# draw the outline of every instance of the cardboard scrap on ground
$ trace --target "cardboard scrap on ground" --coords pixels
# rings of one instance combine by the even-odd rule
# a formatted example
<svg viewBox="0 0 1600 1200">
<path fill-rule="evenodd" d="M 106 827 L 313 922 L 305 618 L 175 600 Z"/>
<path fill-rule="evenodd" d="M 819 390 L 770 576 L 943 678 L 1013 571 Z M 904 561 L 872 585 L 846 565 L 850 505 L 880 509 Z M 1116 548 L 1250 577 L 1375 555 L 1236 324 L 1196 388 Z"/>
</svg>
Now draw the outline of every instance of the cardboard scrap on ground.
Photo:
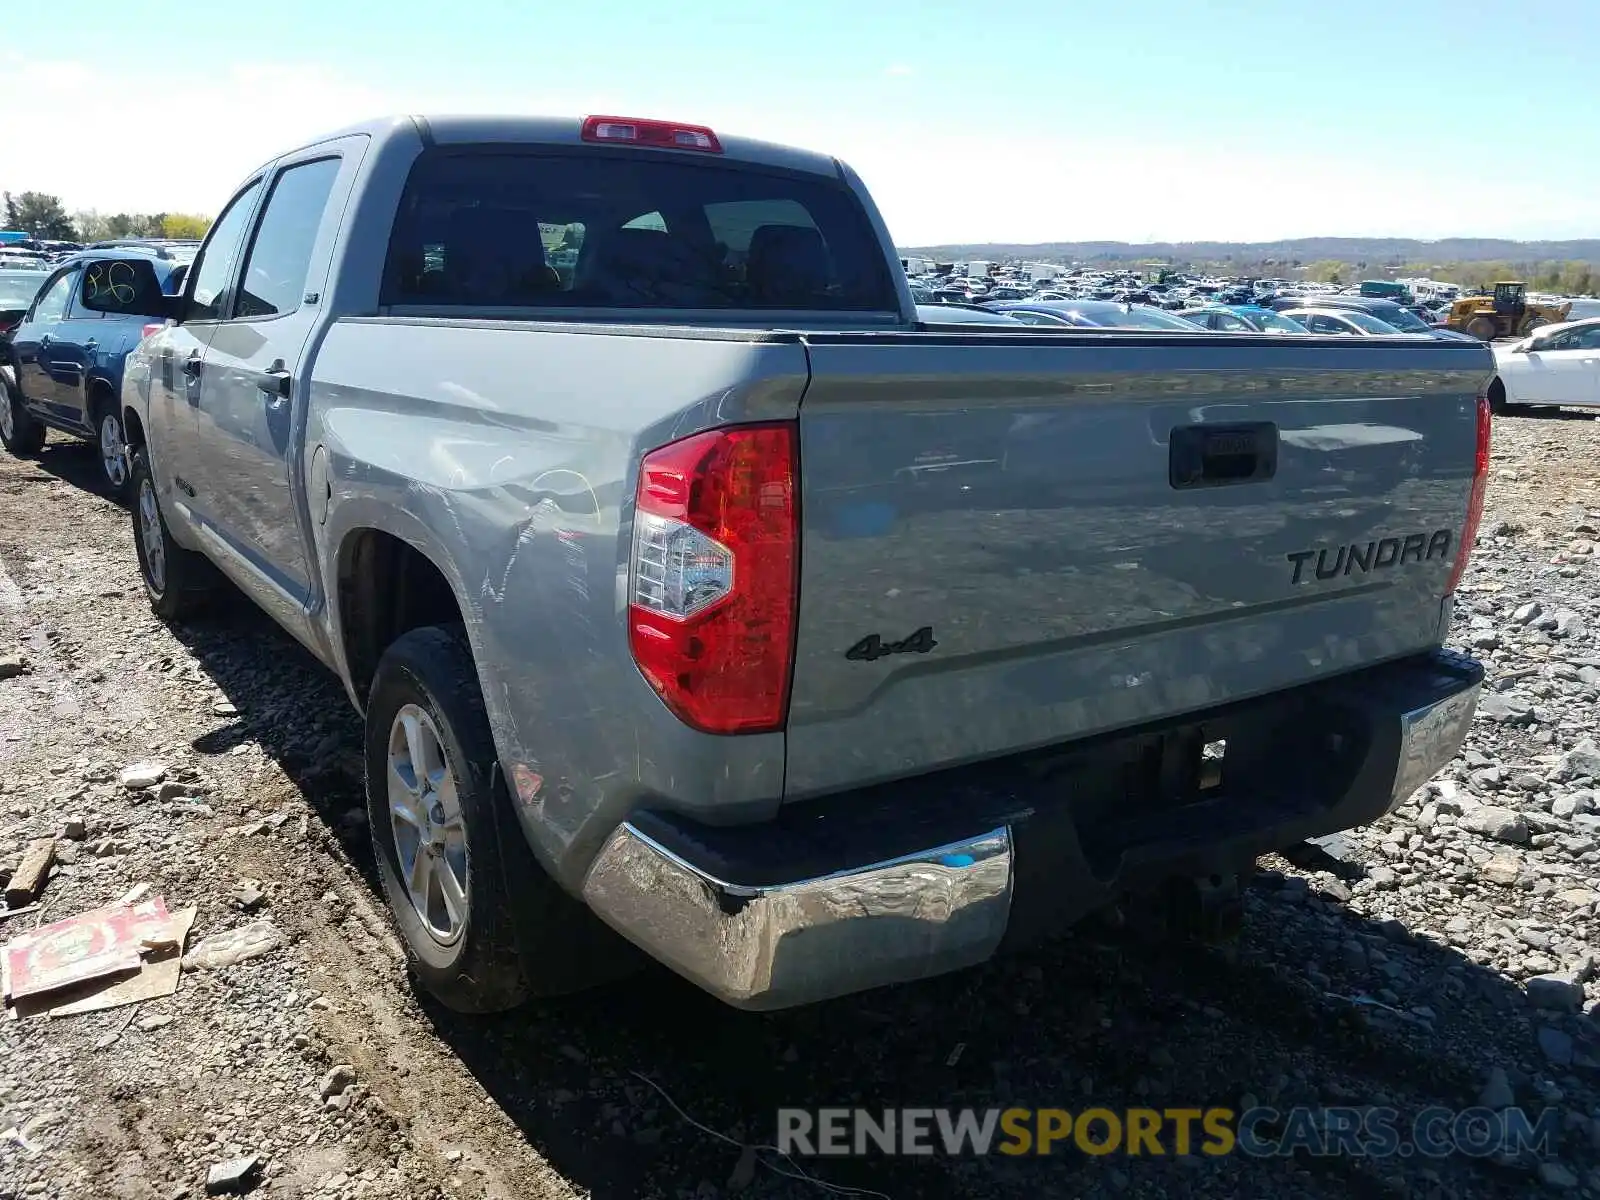
<svg viewBox="0 0 1600 1200">
<path fill-rule="evenodd" d="M 11 1016 L 63 1016 L 100 1010 L 172 994 L 177 988 L 181 967 L 182 949 L 196 912 L 193 907 L 169 914 L 162 898 L 157 897 L 134 904 L 115 904 L 59 921 L 11 939 L 0 958 L 0 988 L 12 1003 Z"/>
</svg>

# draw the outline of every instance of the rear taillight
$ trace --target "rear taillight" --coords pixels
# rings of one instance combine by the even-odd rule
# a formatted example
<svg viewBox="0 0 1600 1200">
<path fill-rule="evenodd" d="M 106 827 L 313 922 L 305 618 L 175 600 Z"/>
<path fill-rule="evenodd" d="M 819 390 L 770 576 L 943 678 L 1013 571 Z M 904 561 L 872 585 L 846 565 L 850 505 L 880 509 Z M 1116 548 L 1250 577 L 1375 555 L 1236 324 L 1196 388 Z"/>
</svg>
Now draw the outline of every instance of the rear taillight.
<svg viewBox="0 0 1600 1200">
<path fill-rule="evenodd" d="M 695 729 L 720 734 L 764 732 L 781 728 L 786 719 L 794 652 L 798 575 L 797 439 L 794 424 L 783 423 L 731 427 L 694 435 L 651 452 L 642 461 L 637 491 L 629 585 L 629 641 L 638 668 L 673 714 Z"/>
<path fill-rule="evenodd" d="M 1470 560 L 1481 520 L 1486 491 L 1490 454 L 1491 430 L 1491 404 L 1486 394 L 1478 397 L 1476 405 L 1476 435 L 1475 464 L 1467 513 L 1461 533 L 1456 559 L 1446 589 L 1447 594 L 1455 591 Z"/>
<path fill-rule="evenodd" d="M 147 323 L 142 326 L 141 339 L 149 337 L 165 328 L 165 322 Z"/>
</svg>

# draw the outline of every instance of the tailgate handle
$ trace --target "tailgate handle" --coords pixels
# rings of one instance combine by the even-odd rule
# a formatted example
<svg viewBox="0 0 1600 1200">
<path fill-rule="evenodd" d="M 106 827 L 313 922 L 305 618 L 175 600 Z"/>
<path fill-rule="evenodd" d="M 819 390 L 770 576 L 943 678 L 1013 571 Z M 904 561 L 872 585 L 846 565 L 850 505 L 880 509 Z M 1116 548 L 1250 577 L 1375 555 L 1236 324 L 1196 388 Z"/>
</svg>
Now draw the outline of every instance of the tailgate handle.
<svg viewBox="0 0 1600 1200">
<path fill-rule="evenodd" d="M 1170 458 L 1169 479 L 1172 487 L 1177 489 L 1224 486 L 1268 480 L 1275 476 L 1278 453 L 1278 429 L 1271 421 L 1240 424 L 1183 426 L 1173 428 L 1170 438 Z"/>
</svg>

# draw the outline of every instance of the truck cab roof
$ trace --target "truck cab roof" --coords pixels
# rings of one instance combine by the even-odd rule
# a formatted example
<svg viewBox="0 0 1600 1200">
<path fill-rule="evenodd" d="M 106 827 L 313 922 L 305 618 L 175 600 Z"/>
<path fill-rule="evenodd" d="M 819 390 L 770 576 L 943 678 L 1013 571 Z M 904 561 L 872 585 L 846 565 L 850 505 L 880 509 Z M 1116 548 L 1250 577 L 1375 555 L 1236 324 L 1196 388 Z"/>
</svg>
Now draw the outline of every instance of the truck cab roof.
<svg viewBox="0 0 1600 1200">
<path fill-rule="evenodd" d="M 420 136 L 425 145 L 533 144 L 594 148 L 598 145 L 583 136 L 586 117 L 477 115 L 445 114 L 438 115 L 410 114 L 373 119 L 325 134 L 295 149 L 291 154 L 335 139 L 355 135 L 365 135 L 377 142 Z M 691 154 L 747 164 L 839 177 L 844 173 L 838 160 L 829 155 L 716 131 L 715 137 L 720 149 L 715 153 L 690 149 L 660 149 L 665 154 Z M 642 124 L 657 118 L 637 118 Z"/>
</svg>

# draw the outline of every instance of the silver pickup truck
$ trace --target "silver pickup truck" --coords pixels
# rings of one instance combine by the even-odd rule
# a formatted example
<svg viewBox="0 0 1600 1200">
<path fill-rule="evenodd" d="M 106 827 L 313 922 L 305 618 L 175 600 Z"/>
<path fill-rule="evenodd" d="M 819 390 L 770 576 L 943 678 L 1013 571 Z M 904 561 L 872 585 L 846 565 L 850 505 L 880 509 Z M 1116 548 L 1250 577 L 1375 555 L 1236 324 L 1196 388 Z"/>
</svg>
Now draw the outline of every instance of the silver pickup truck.
<svg viewBox="0 0 1600 1200">
<path fill-rule="evenodd" d="M 1257 855 L 1379 818 L 1454 755 L 1475 707 L 1481 668 L 1440 650 L 1481 507 L 1488 458 L 1487 349 L 1432 340 L 922 326 L 882 220 L 857 176 L 835 159 L 662 121 L 402 118 L 343 132 L 274 159 L 246 179 L 215 224 L 166 319 L 129 359 L 123 396 L 138 555 L 154 611 L 180 621 L 229 579 L 340 676 L 365 720 L 370 823 L 385 887 L 422 984 L 461 1011 L 488 1011 L 610 977 L 645 952 L 735 1006 L 773 1009 L 968 966 L 1133 894 L 1171 894 L 1180 912 L 1215 913 Z M 82 297 L 105 312 L 164 302 L 142 274 Z"/>
</svg>

